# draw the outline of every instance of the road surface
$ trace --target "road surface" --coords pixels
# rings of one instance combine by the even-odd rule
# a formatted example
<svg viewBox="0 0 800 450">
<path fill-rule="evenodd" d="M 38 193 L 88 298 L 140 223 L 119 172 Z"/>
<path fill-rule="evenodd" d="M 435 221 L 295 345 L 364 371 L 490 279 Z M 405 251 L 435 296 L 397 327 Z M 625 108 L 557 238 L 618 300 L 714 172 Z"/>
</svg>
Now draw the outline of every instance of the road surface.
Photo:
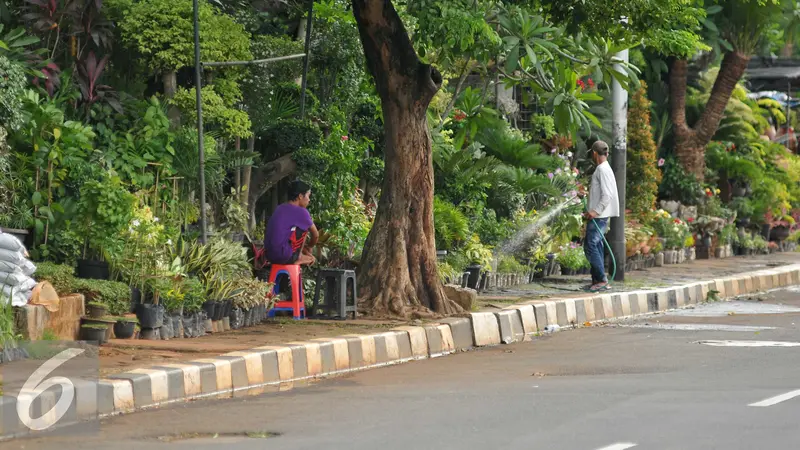
<svg viewBox="0 0 800 450">
<path fill-rule="evenodd" d="M 381 449 L 452 449 L 633 450 L 786 449 L 800 448 L 800 346 L 800 314 L 800 291 L 782 290 L 756 300 L 728 303 L 715 303 L 676 313 L 653 316 L 616 325 L 559 332 L 521 344 L 491 348 L 366 372 L 281 393 L 247 398 L 196 402 L 104 420 L 98 430 L 75 436 L 58 435 L 16 440 L 0 444 L 1 449 L 84 450 L 184 449 Z"/>
</svg>

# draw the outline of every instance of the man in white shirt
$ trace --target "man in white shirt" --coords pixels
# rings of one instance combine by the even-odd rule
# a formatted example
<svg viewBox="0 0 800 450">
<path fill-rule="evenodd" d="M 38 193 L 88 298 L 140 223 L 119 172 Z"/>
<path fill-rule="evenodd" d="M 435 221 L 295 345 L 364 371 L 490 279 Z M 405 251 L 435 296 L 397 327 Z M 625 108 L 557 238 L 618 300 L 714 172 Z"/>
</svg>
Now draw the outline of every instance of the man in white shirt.
<svg viewBox="0 0 800 450">
<path fill-rule="evenodd" d="M 583 245 L 586 256 L 591 265 L 592 285 L 588 288 L 592 293 L 610 289 L 605 271 L 605 264 L 603 236 L 607 230 L 609 218 L 619 216 L 619 204 L 616 180 L 613 172 L 607 160 L 609 151 L 608 144 L 602 141 L 597 141 L 592 146 L 589 152 L 590 156 L 596 167 L 591 182 L 588 209 L 584 216 L 588 219 L 585 237 Z"/>
</svg>

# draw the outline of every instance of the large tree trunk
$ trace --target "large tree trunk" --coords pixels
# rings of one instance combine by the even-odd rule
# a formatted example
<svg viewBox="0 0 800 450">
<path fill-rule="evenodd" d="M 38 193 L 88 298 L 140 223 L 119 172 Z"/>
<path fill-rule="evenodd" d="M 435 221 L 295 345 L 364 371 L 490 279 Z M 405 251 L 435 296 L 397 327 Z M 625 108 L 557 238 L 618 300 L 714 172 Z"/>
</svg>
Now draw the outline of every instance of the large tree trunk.
<svg viewBox="0 0 800 450">
<path fill-rule="evenodd" d="M 374 78 L 384 113 L 386 169 L 375 221 L 366 242 L 359 271 L 360 306 L 370 314 L 405 317 L 429 315 L 431 310 L 441 314 L 450 314 L 462 311 L 460 307 L 446 297 L 437 272 L 433 222 L 433 166 L 431 145 L 426 116 L 427 107 L 441 85 L 441 76 L 435 68 L 421 62 L 415 52 L 400 18 L 390 0 L 352 0 L 353 7 L 368 67 Z"/>
<path fill-rule="evenodd" d="M 687 123 L 685 111 L 688 69 L 688 61 L 675 59 L 670 66 L 670 100 L 671 118 L 675 135 L 677 156 L 685 170 L 693 174 L 700 180 L 704 180 L 705 165 L 704 150 L 717 131 L 732 93 L 747 67 L 750 56 L 741 52 L 734 51 L 725 54 L 716 80 L 704 109 L 698 122 L 692 126 Z"/>
</svg>

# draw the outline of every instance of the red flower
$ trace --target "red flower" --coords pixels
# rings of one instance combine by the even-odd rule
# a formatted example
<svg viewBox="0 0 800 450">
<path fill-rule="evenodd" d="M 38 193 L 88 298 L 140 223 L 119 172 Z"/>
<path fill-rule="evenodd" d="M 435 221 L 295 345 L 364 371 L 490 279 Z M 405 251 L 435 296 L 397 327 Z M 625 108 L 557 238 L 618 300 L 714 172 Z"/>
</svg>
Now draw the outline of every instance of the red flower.
<svg viewBox="0 0 800 450">
<path fill-rule="evenodd" d="M 592 78 L 588 78 L 587 82 L 591 89 L 595 87 L 595 84 Z"/>
<path fill-rule="evenodd" d="M 349 137 L 345 135 L 344 134 L 341 138 L 342 143 L 343 142 L 349 140 Z"/>
<path fill-rule="evenodd" d="M 454 113 L 454 120 L 458 121 L 459 122 L 463 120 L 467 117 L 466 113 L 460 110 L 456 110 Z"/>
<path fill-rule="evenodd" d="M 690 217 L 690 218 L 687 219 L 688 224 L 689 223 L 693 223 L 695 219 Z"/>
<path fill-rule="evenodd" d="M 681 222 L 681 220 L 677 218 L 675 218 L 674 221 L 675 224 L 680 224 Z"/>
</svg>

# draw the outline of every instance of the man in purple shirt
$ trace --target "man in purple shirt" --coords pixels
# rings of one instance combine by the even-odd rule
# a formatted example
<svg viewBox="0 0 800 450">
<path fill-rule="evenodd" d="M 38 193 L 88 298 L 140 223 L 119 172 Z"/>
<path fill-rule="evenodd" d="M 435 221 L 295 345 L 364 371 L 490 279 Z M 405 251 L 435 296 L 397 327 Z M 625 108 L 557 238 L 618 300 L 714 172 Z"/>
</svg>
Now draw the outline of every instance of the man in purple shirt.
<svg viewBox="0 0 800 450">
<path fill-rule="evenodd" d="M 269 219 L 265 235 L 265 250 L 267 260 L 274 264 L 294 265 L 310 265 L 315 263 L 315 259 L 311 253 L 311 249 L 317 242 L 319 238 L 319 233 L 307 209 L 310 202 L 311 189 L 307 183 L 298 180 L 290 184 L 288 194 L 288 202 L 278 206 Z M 306 246 L 306 240 L 310 231 L 311 237 Z"/>
</svg>

